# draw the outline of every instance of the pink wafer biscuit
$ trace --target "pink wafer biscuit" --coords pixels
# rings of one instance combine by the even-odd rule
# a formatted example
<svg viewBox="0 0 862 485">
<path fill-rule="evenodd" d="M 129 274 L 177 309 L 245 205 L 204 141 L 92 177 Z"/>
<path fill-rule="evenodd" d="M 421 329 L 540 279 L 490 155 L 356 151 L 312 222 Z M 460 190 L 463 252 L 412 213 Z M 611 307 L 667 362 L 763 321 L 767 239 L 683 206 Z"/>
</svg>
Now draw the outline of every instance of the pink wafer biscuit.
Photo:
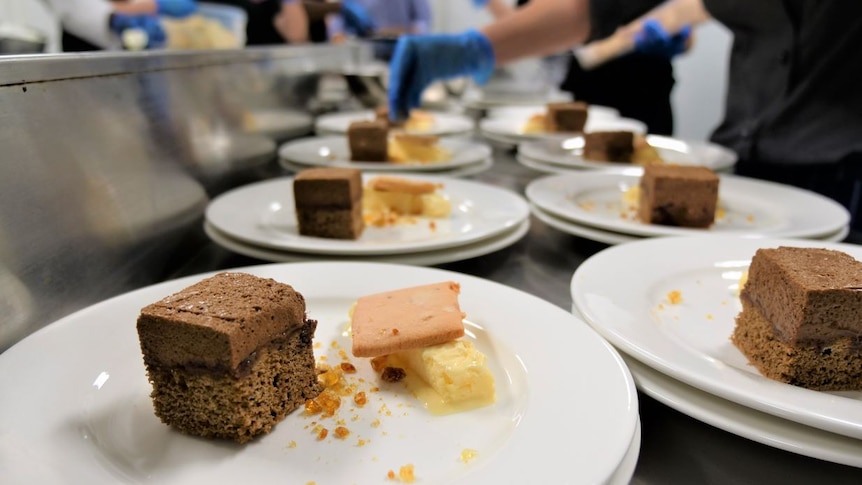
<svg viewBox="0 0 862 485">
<path fill-rule="evenodd" d="M 458 300 L 460 286 L 457 282 L 448 281 L 439 283 L 412 287 L 370 295 L 358 299 L 353 311 L 352 324 L 352 354 L 357 357 L 374 357 L 411 349 L 420 348 L 443 343 L 462 337 L 464 333 L 463 321 L 465 314 L 461 311 Z"/>
</svg>

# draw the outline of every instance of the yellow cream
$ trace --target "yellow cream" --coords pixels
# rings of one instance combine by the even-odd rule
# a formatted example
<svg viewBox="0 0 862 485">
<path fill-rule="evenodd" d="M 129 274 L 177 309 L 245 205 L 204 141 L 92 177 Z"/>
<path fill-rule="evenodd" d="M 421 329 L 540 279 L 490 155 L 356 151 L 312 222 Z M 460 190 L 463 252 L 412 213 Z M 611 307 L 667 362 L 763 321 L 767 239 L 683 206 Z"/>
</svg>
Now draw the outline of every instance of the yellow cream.
<svg viewBox="0 0 862 485">
<path fill-rule="evenodd" d="M 442 344 L 419 349 L 404 351 L 392 355 L 393 362 L 403 365 L 407 371 L 406 384 L 413 394 L 434 414 L 447 414 L 477 408 L 491 404 L 496 401 L 494 377 L 487 365 L 486 356 L 476 349 L 470 340 L 456 340 Z"/>
</svg>

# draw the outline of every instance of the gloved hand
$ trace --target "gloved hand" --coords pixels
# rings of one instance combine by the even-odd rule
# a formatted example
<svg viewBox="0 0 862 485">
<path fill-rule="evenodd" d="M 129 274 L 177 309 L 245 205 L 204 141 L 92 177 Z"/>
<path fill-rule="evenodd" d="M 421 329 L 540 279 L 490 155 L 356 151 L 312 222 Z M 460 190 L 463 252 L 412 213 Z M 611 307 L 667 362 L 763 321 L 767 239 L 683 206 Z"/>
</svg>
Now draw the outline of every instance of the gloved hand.
<svg viewBox="0 0 862 485">
<path fill-rule="evenodd" d="M 111 15 L 110 22 L 110 29 L 122 37 L 123 32 L 130 29 L 139 29 L 147 34 L 147 41 L 146 48 L 150 49 L 164 46 L 166 39 L 166 35 L 158 18 L 150 15 L 125 15 L 116 13 Z"/>
<path fill-rule="evenodd" d="M 486 83 L 494 71 L 495 55 L 490 41 L 481 33 L 475 30 L 469 30 L 460 34 L 449 34 L 411 35 L 399 37 L 390 66 L 389 89 L 390 119 L 395 120 L 405 119 L 411 109 L 419 106 L 422 92 L 434 81 L 450 79 L 463 76 L 472 76 L 479 85 Z"/>
<path fill-rule="evenodd" d="M 489 1 L 490 0 L 472 0 L 474 7 L 478 8 L 482 8 L 486 7 Z"/>
<path fill-rule="evenodd" d="M 158 15 L 162 15 L 179 18 L 187 17 L 192 14 L 197 10 L 197 3 L 193 0 L 155 0 Z"/>
<path fill-rule="evenodd" d="M 343 0 L 341 3 L 341 12 L 346 30 L 351 31 L 360 37 L 368 37 L 374 32 L 375 28 L 373 21 L 365 8 L 354 0 Z"/>
<path fill-rule="evenodd" d="M 656 19 L 648 19 L 644 24 L 642 30 L 635 35 L 635 50 L 639 52 L 661 56 L 670 59 L 683 52 L 687 49 L 687 43 L 691 33 L 691 28 L 687 25 L 680 32 L 670 36 Z"/>
</svg>

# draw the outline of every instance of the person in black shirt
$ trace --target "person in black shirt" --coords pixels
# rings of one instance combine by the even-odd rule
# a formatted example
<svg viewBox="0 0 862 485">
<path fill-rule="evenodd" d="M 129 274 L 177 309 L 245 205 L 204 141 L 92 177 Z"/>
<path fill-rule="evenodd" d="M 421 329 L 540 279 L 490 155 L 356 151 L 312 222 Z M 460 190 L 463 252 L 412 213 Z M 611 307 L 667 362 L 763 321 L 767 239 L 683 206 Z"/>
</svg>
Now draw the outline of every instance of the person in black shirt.
<svg viewBox="0 0 862 485">
<path fill-rule="evenodd" d="M 724 119 L 710 139 L 734 150 L 738 154 L 737 173 L 814 190 L 839 202 L 851 212 L 851 228 L 862 230 L 862 91 L 858 85 L 862 72 L 862 2 L 802 0 L 766 1 L 730 0 L 642 0 L 534 0 L 514 14 L 481 29 L 457 34 L 408 37 L 400 41 L 390 68 L 390 116 L 400 117 L 417 102 L 422 89 L 435 80 L 469 75 L 481 82 L 487 79 L 494 67 L 527 56 L 545 55 L 595 39 L 601 39 L 612 35 L 635 39 L 647 18 L 654 19 L 670 34 L 713 18 L 728 27 L 734 36 Z M 612 25 L 625 25 L 618 34 L 608 27 Z M 648 12 L 626 26 L 625 21 L 644 12 Z"/>
<path fill-rule="evenodd" d="M 671 103 L 671 92 L 675 83 L 670 56 L 653 53 L 633 52 L 590 70 L 584 69 L 573 55 L 567 54 L 567 71 L 560 86 L 562 90 L 572 93 L 575 99 L 592 104 L 607 106 L 617 109 L 622 116 L 644 121 L 650 134 L 672 135 L 674 128 L 673 114 Z M 472 0 L 478 6 L 486 6 L 496 19 L 503 18 L 516 10 L 503 0 Z M 531 0 L 517 0 L 516 7 L 522 7 Z M 614 29 L 619 25 L 606 25 L 602 31 Z M 627 21 L 633 20 L 638 14 L 634 13 Z"/>
</svg>

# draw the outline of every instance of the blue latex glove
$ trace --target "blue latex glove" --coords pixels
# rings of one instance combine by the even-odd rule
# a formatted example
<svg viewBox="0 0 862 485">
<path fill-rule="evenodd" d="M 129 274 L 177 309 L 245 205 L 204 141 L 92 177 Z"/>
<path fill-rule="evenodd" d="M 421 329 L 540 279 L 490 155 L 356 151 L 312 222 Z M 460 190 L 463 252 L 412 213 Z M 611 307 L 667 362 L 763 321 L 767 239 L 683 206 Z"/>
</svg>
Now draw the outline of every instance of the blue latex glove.
<svg viewBox="0 0 862 485">
<path fill-rule="evenodd" d="M 192 14 L 197 10 L 197 6 L 195 0 L 156 0 L 157 14 L 172 17 L 181 18 L 186 17 Z"/>
<path fill-rule="evenodd" d="M 125 15 L 116 13 L 111 15 L 110 22 L 110 29 L 119 35 L 127 29 L 140 29 L 147 33 L 148 43 L 146 47 L 149 49 L 163 47 L 166 41 L 166 35 L 158 18 L 150 15 Z"/>
<path fill-rule="evenodd" d="M 368 12 L 364 7 L 354 0 L 343 0 L 341 4 L 341 12 L 344 23 L 345 29 L 360 37 L 368 37 L 374 32 L 375 28 L 374 23 Z"/>
<path fill-rule="evenodd" d="M 493 73 L 495 64 L 495 55 L 490 41 L 482 34 L 474 29 L 460 34 L 447 34 L 413 35 L 403 36 L 398 40 L 390 66 L 389 90 L 390 118 L 394 120 L 405 119 L 411 109 L 419 106 L 422 92 L 435 80 L 444 80 L 464 76 L 472 76 L 478 84 L 485 84 Z"/>
<path fill-rule="evenodd" d="M 690 26 L 686 26 L 679 32 L 671 36 L 664 29 L 656 19 L 648 19 L 644 24 L 643 29 L 635 35 L 635 50 L 638 52 L 661 56 L 670 59 L 685 51 L 687 47 L 687 42 L 691 34 L 691 30 Z"/>
<path fill-rule="evenodd" d="M 489 0 L 472 0 L 473 5 L 477 8 L 482 8 L 486 7 L 489 2 Z"/>
</svg>

